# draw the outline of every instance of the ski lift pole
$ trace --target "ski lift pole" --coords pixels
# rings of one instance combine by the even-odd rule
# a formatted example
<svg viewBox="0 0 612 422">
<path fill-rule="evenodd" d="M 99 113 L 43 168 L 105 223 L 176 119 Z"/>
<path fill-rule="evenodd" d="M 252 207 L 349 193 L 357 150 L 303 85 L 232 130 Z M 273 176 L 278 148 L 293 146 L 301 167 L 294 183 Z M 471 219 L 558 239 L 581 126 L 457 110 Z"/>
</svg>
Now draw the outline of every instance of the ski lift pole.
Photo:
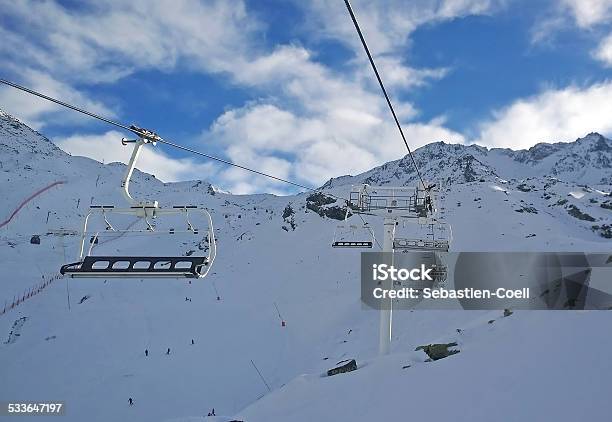
<svg viewBox="0 0 612 422">
<path fill-rule="evenodd" d="M 281 326 L 284 327 L 286 326 L 286 323 L 281 314 L 276 302 L 274 302 L 274 305 L 275 307 L 280 320 L 281 320 Z"/>
<path fill-rule="evenodd" d="M 385 298 L 381 300 L 379 336 L 379 355 L 386 355 L 390 353 L 392 330 L 392 298 Z M 389 260 L 388 264 L 393 264 L 393 246 L 396 226 L 397 222 L 397 218 L 384 218 L 384 238 L 383 249 L 385 260 Z M 383 284 L 381 287 L 386 290 L 390 290 L 394 287 L 393 282 L 389 276 L 388 279 L 382 282 Z"/>
<path fill-rule="evenodd" d="M 221 300 L 218 290 L 217 290 L 215 282 L 213 280 L 212 284 L 216 294 L 217 301 L 220 301 Z"/>
<path fill-rule="evenodd" d="M 66 280 L 66 284 L 67 304 L 68 310 L 71 311 L 70 296 L 69 286 L 68 277 Z M 66 262 L 66 253 L 64 240 L 65 232 L 63 232 L 60 237 L 61 241 L 61 245 L 63 253 L 63 262 Z"/>
</svg>

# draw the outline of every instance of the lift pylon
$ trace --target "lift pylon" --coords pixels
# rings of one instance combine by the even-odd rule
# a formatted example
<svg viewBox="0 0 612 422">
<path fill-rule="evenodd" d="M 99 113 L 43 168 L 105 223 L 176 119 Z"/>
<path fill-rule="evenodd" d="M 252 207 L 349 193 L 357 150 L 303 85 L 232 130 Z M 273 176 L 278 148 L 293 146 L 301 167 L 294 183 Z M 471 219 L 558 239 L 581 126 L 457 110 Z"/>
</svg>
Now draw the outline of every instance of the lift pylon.
<svg viewBox="0 0 612 422">
<path fill-rule="evenodd" d="M 431 252 L 433 260 L 438 263 L 435 271 L 438 282 L 446 278 L 445 269 L 439 253 L 448 251 L 452 238 L 452 232 L 449 225 L 443 221 L 439 199 L 440 184 L 429 185 L 425 187 L 376 187 L 365 184 L 352 187 L 349 198 L 349 207 L 355 213 L 360 213 L 382 217 L 384 238 L 383 245 L 383 252 L 390 252 L 387 256 L 391 261 L 386 264 L 393 264 L 393 253 L 410 251 Z M 387 297 L 380 310 L 379 347 L 379 354 L 384 355 L 390 352 L 392 329 L 393 299 Z M 399 228 L 412 225 L 412 234 L 408 237 L 399 234 Z M 388 289 L 393 289 L 392 280 L 386 280 L 389 285 L 381 287 Z"/>
</svg>

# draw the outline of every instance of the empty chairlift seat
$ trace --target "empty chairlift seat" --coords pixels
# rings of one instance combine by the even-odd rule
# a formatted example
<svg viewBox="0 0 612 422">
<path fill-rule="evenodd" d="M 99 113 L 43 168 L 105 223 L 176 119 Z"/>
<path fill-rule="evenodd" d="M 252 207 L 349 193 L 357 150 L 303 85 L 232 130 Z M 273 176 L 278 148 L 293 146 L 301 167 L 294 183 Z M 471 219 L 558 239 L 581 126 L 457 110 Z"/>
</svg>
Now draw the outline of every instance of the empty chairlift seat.
<svg viewBox="0 0 612 422">
<path fill-rule="evenodd" d="M 60 274 L 75 278 L 99 277 L 114 278 L 203 278 L 208 272 L 216 255 L 216 245 L 211 215 L 206 209 L 193 206 L 178 206 L 171 208 L 154 208 L 155 216 L 149 219 L 148 215 L 141 217 L 137 214 L 140 209 L 117 209 L 113 207 L 97 207 L 93 206 L 87 216 L 81 237 L 80 250 L 78 261 L 64 265 L 60 269 Z M 184 256 L 158 255 L 143 256 L 142 251 L 137 255 L 111 255 L 107 253 L 94 254 L 95 250 L 108 243 L 136 236 L 141 237 L 140 246 L 147 245 L 147 249 L 153 250 L 168 243 L 167 238 L 173 245 L 180 235 L 190 237 L 191 241 L 199 244 L 206 243 L 206 248 L 200 247 L 206 253 L 199 255 L 193 255 L 194 250 Z M 138 218 L 126 228 L 122 228 L 110 217 L 123 214 Z M 180 229 L 162 224 L 158 220 L 172 217 L 179 219 L 186 228 Z M 88 226 L 92 215 L 104 222 L 104 230 L 89 231 Z M 200 214 L 208 227 L 203 231 L 192 224 L 190 214 Z M 134 226 L 135 222 L 145 227 Z"/>
<path fill-rule="evenodd" d="M 134 144 L 134 148 L 121 185 L 121 191 L 127 203 L 128 208 L 117 208 L 113 205 L 92 205 L 85 219 L 81 236 L 78 261 L 63 265 L 60 269 L 60 273 L 71 277 L 140 278 L 164 277 L 169 278 L 202 278 L 208 274 L 216 255 L 216 243 L 211 215 L 207 209 L 191 205 L 177 205 L 167 208 L 161 208 L 156 200 L 134 200 L 129 191 L 130 180 L 138 157 L 143 146 L 150 144 L 154 145 L 162 139 L 152 131 L 132 126 L 130 130 L 138 134 L 139 138 L 135 140 L 121 139 L 123 145 Z M 169 256 L 165 255 L 141 256 L 131 256 L 121 255 L 117 256 L 105 254 L 95 255 L 93 251 L 104 247 L 104 243 L 117 241 L 123 237 L 138 236 L 166 236 L 176 239 L 180 233 L 197 236 L 196 242 L 201 250 L 206 250 L 205 256 L 194 256 L 195 249 L 184 253 L 188 256 Z M 174 217 L 179 217 L 185 230 L 175 229 L 174 225 L 169 227 L 157 223 L 161 220 Z M 191 218 L 195 213 L 203 216 L 207 228 L 204 232 L 192 224 Z M 91 217 L 103 221 L 103 230 L 88 231 Z M 126 216 L 136 219 L 126 228 L 121 228 L 122 224 L 113 219 Z M 142 240 L 139 244 L 149 250 L 156 250 L 156 246 Z M 202 246 L 205 241 L 207 246 Z"/>
<path fill-rule="evenodd" d="M 363 226 L 343 224 L 337 226 L 331 246 L 335 248 L 372 248 L 375 240 L 373 232 L 366 222 Z"/>
<path fill-rule="evenodd" d="M 60 274 L 75 277 L 136 277 L 140 278 L 147 277 L 176 277 L 197 278 L 201 277 L 209 263 L 208 257 L 199 256 L 195 257 L 148 257 L 142 256 L 138 257 L 130 256 L 86 256 L 83 261 L 65 265 L 61 267 Z"/>
</svg>

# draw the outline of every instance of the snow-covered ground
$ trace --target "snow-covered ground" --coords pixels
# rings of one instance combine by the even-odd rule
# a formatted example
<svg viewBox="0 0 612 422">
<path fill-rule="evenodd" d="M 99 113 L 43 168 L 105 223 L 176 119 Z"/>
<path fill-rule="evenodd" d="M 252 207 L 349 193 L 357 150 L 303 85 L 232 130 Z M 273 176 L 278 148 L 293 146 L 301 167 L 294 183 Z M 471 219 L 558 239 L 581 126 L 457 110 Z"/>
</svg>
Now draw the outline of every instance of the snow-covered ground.
<svg viewBox="0 0 612 422">
<path fill-rule="evenodd" d="M 67 421 L 124 421 L 204 420 L 212 407 L 220 417 L 207 419 L 258 421 L 453 419 L 469 421 L 605 419 L 611 410 L 606 400 L 612 368 L 605 355 L 612 341 L 607 334 L 612 320 L 608 312 L 516 312 L 505 319 L 500 312 L 448 311 L 396 311 L 392 355 L 378 359 L 378 312 L 363 309 L 359 299 L 359 253 L 329 247 L 337 220 L 319 215 L 308 194 L 288 196 L 226 194 L 202 181 L 167 184 L 137 171 L 132 186 L 133 196 L 159 200 L 161 205 L 188 204 L 208 206 L 214 218 L 219 251 L 210 275 L 205 280 L 58 279 L 0 317 L 0 398 L 8 400 L 65 400 Z M 612 223 L 612 141 L 592 133 L 573 143 L 540 144 L 526 152 L 434 143 L 419 149 L 416 154 L 427 178 L 444 181 L 445 216 L 453 228 L 455 251 L 610 251 Z M 60 265 L 76 259 L 78 237 L 58 230 L 78 231 L 90 204 L 123 204 L 118 187 L 125 167 L 67 155 L 42 136 L 0 111 L 0 222 L 5 221 L 28 196 L 57 181 L 63 182 L 33 198 L 0 230 L 0 310 L 29 288 L 57 275 Z M 96 253 L 154 254 L 200 252 L 203 237 L 149 238 L 126 236 L 101 240 Z M 332 179 L 325 189 L 345 197 L 352 184 L 414 185 L 414 173 L 405 157 L 357 176 Z M 460 353 L 435 362 L 424 362 L 427 356 L 415 347 L 439 341 L 457 342 Z M 346 358 L 356 358 L 358 371 L 324 378 L 325 371 Z M 125 227 L 133 221 L 126 217 L 112 222 Z M 40 235 L 41 245 L 30 244 L 31 235 Z M 10 334 L 18 320 L 19 336 Z"/>
</svg>

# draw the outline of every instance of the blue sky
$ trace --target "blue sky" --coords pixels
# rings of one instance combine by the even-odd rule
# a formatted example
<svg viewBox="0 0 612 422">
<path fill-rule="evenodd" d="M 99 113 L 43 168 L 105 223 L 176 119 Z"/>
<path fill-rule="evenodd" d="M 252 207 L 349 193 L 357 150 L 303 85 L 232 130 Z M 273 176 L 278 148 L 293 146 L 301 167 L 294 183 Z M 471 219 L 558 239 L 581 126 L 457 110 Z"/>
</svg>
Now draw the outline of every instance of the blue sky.
<svg viewBox="0 0 612 422">
<path fill-rule="evenodd" d="M 305 184 L 316 186 L 333 176 L 357 173 L 406 154 L 341 0 L 285 1 L 105 0 L 94 2 L 19 0 L 0 7 L 0 72 L 5 77 L 115 119 L 153 129 L 167 139 Z M 368 1 L 354 0 L 352 5 L 394 101 L 411 144 L 414 148 L 438 140 L 459 143 L 475 142 L 490 147 L 528 148 L 538 142 L 571 141 L 593 130 L 612 135 L 612 24 L 612 0 L 517 1 L 509 0 Z M 0 107 L 46 134 L 65 150 L 106 162 L 127 160 L 130 152 L 121 147 L 117 130 L 0 87 Z M 147 150 L 138 166 L 164 180 L 205 179 L 233 192 L 287 192 L 287 186 L 164 148 Z"/>
</svg>

